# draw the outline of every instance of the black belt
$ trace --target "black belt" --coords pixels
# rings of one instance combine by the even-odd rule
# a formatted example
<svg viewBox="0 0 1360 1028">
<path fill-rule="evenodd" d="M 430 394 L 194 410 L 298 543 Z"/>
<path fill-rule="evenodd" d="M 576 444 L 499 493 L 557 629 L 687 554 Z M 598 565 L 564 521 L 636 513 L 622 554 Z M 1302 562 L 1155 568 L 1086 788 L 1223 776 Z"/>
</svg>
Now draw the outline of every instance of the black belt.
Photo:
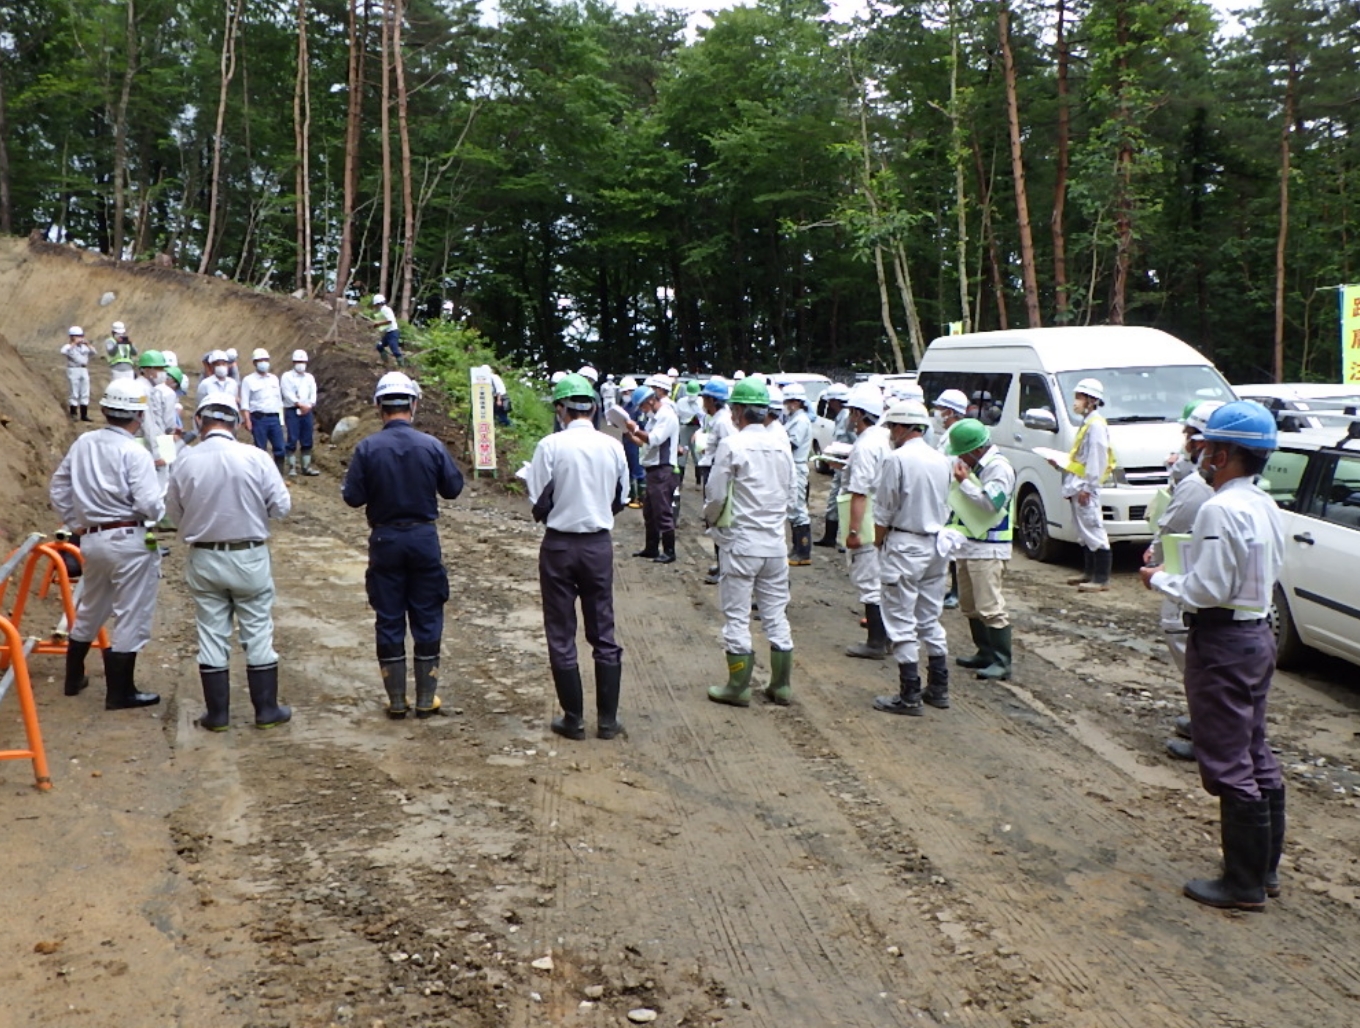
<svg viewBox="0 0 1360 1028">
<path fill-rule="evenodd" d="M 545 536 L 566 538 L 583 539 L 592 538 L 609 535 L 610 530 L 606 529 L 602 529 L 589 532 L 569 532 L 546 527 Z"/>
<path fill-rule="evenodd" d="M 919 531 L 898 526 L 890 526 L 887 530 L 889 533 L 894 532 L 898 532 L 916 535 L 926 537 L 932 537 L 937 534 Z"/>
<path fill-rule="evenodd" d="M 424 525 L 434 525 L 434 520 L 409 520 L 405 521 L 388 522 L 376 524 L 371 527 L 376 528 L 391 527 L 394 528 L 406 528 Z"/>
<path fill-rule="evenodd" d="M 1262 622 L 1264 618 L 1236 619 L 1234 610 L 1220 607 L 1202 609 L 1195 612 L 1183 611 L 1183 621 L 1187 628 L 1200 628 L 1208 626 L 1237 627 L 1254 627 Z"/>
<path fill-rule="evenodd" d="M 89 527 L 84 529 L 81 534 L 85 535 L 98 533 L 110 530 L 128 528 L 136 528 L 142 526 L 142 522 L 137 520 L 125 520 L 101 524 Z"/>
<path fill-rule="evenodd" d="M 265 412 L 249 411 L 250 415 L 256 418 L 260 417 L 279 416 L 278 412 Z"/>
<path fill-rule="evenodd" d="M 240 541 L 212 542 L 195 542 L 190 545 L 194 548 L 217 551 L 238 551 L 250 549 L 265 545 L 265 540 L 244 540 Z"/>
</svg>

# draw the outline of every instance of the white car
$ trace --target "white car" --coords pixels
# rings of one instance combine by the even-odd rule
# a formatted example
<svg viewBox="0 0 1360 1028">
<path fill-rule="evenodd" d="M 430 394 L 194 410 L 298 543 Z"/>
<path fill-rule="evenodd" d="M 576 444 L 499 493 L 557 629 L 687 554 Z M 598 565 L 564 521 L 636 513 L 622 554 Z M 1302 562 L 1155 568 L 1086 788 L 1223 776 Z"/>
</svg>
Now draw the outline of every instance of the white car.
<svg viewBox="0 0 1360 1028">
<path fill-rule="evenodd" d="M 1360 420 L 1352 420 L 1345 429 L 1328 428 L 1282 433 L 1259 483 L 1280 505 L 1284 523 L 1283 567 L 1271 614 L 1278 642 L 1277 662 L 1283 667 L 1297 661 L 1307 646 L 1360 665 L 1360 441 Z"/>
<path fill-rule="evenodd" d="M 1300 412 L 1300 416 L 1284 423 L 1288 428 L 1340 428 L 1345 431 L 1347 418 L 1334 414 L 1309 412 L 1360 412 L 1360 389 L 1353 385 L 1317 383 L 1270 383 L 1235 386 L 1234 390 L 1241 399 L 1253 400 L 1276 412 Z"/>
</svg>

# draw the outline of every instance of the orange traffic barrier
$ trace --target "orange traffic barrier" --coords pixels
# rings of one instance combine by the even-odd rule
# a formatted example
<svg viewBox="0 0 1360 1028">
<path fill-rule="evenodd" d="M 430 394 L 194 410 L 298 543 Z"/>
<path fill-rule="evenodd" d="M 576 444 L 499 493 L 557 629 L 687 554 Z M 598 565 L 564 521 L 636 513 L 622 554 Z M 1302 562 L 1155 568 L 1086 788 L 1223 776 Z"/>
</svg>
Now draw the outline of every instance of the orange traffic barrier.
<svg viewBox="0 0 1360 1028">
<path fill-rule="evenodd" d="M 0 617 L 0 631 L 4 634 L 9 667 L 0 683 L 0 702 L 13 681 L 24 723 L 28 745 L 26 749 L 0 750 L 0 760 L 28 759 L 32 761 L 37 789 L 48 790 L 52 785 L 47 764 L 38 717 L 27 666 L 27 655 L 37 641 L 31 638 L 25 645 L 16 627 L 8 618 Z"/>
<path fill-rule="evenodd" d="M 44 560 L 48 562 L 48 571 L 40 581 L 38 598 L 46 598 L 54 581 L 58 584 L 64 615 L 64 628 L 60 627 L 46 638 L 38 641 L 32 652 L 48 655 L 62 655 L 66 654 L 69 631 L 76 618 L 76 595 L 62 553 L 70 553 L 83 564 L 84 558 L 79 548 L 67 542 L 60 541 L 51 543 L 40 542 L 30 547 L 20 580 L 14 606 L 8 615 L 16 629 L 20 630 L 39 564 Z M 106 630 L 102 626 L 92 646 L 103 649 L 109 646 Z M 0 586 L 0 603 L 2 605 L 10 583 L 7 578 Z"/>
</svg>

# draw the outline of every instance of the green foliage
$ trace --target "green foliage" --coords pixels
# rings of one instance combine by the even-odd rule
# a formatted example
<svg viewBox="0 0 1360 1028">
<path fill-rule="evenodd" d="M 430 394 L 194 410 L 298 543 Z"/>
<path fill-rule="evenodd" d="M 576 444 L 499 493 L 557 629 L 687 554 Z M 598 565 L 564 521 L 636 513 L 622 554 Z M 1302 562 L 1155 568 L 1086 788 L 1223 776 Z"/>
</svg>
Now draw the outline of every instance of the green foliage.
<svg viewBox="0 0 1360 1028">
<path fill-rule="evenodd" d="M 497 356 L 489 342 L 476 330 L 453 323 L 436 322 L 425 326 L 408 326 L 402 330 L 413 343 L 414 359 L 425 374 L 436 379 L 449 400 L 449 417 L 471 425 L 471 369 L 488 364 L 502 377 L 511 401 L 512 410 L 510 427 L 497 426 L 498 462 L 503 480 L 513 482 L 512 474 L 525 461 L 529 460 L 538 441 L 553 430 L 553 412 L 547 399 L 549 386 L 530 372 L 516 367 Z"/>
</svg>

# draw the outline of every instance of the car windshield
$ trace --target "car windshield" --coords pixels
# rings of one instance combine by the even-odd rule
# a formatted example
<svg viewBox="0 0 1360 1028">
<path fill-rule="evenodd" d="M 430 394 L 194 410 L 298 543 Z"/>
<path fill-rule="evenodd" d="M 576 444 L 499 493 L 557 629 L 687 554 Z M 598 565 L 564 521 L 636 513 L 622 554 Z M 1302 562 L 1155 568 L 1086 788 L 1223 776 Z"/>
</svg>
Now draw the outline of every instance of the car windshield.
<svg viewBox="0 0 1360 1028">
<path fill-rule="evenodd" d="M 1103 384 L 1106 402 L 1100 413 L 1111 423 L 1158 423 L 1179 421 L 1186 403 L 1210 401 L 1228 402 L 1235 398 L 1230 386 L 1214 368 L 1208 365 L 1173 366 L 1104 368 L 1057 373 L 1057 378 L 1061 389 L 1068 402 L 1068 417 L 1074 425 L 1081 423 L 1070 407 L 1078 382 L 1086 378 L 1095 378 Z"/>
</svg>

